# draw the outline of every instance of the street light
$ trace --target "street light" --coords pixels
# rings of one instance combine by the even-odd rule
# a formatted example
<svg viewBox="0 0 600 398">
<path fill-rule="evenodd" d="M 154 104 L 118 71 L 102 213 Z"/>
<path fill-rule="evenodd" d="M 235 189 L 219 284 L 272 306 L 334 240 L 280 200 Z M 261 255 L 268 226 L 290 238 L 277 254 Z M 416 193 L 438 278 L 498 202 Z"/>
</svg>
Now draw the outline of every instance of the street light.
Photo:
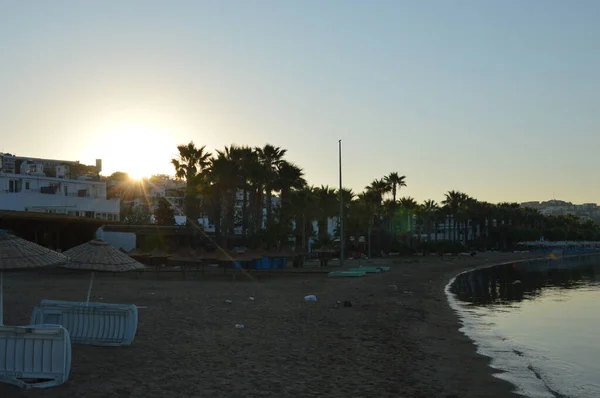
<svg viewBox="0 0 600 398">
<path fill-rule="evenodd" d="M 344 256 L 344 232 L 343 227 L 344 229 L 343 216 L 343 201 L 342 178 L 342 142 L 341 138 L 338 142 L 339 146 L 339 185 L 340 207 L 340 212 L 339 216 L 340 222 L 340 255 L 339 259 L 341 268 L 343 266 Z"/>
</svg>

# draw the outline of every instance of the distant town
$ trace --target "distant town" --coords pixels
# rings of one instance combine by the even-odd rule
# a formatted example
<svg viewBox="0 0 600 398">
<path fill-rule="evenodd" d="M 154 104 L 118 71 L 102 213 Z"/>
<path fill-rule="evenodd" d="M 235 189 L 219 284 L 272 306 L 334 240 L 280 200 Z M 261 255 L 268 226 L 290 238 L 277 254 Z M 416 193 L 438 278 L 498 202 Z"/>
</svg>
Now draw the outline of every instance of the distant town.
<svg viewBox="0 0 600 398">
<path fill-rule="evenodd" d="M 521 206 L 535 209 L 544 215 L 571 215 L 577 217 L 583 221 L 591 220 L 600 224 L 600 208 L 597 203 L 593 203 L 573 204 L 574 203 L 558 200 L 550 200 L 541 202 L 533 201 L 520 203 Z"/>
</svg>

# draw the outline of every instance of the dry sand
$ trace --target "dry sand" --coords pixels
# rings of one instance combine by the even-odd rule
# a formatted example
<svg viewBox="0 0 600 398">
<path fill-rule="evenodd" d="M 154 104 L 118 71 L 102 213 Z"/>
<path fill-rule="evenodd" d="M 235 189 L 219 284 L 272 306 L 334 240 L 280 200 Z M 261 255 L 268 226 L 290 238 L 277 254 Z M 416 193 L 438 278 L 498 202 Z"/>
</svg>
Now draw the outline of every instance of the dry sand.
<svg viewBox="0 0 600 398">
<path fill-rule="evenodd" d="M 0 384 L 0 397 L 86 398 L 127 397 L 152 398 L 183 397 L 465 397 L 512 397 L 509 383 L 493 377 L 486 358 L 477 354 L 473 343 L 458 331 L 459 322 L 446 301 L 444 287 L 453 276 L 465 269 L 527 257 L 532 255 L 491 253 L 445 261 L 436 257 L 374 261 L 393 267 L 391 272 L 358 278 L 328 278 L 322 274 L 281 274 L 241 276 L 234 282 L 222 276 L 208 276 L 201 280 L 192 274 L 184 281 L 179 273 L 161 274 L 160 280 L 151 272 L 138 279 L 129 275 L 97 277 L 94 289 L 95 301 L 136 304 L 147 308 L 140 309 L 138 333 L 132 347 L 110 348 L 74 345 L 71 378 L 64 386 L 45 390 L 23 390 Z M 38 273 L 5 274 L 5 324 L 27 324 L 32 307 L 42 299 L 81 300 L 85 298 L 88 276 L 84 274 Z M 315 293 L 319 302 L 305 303 L 303 297 Z M 336 307 L 336 301 L 352 301 L 353 307 Z M 246 329 L 235 329 L 236 324 L 246 324 Z"/>
</svg>

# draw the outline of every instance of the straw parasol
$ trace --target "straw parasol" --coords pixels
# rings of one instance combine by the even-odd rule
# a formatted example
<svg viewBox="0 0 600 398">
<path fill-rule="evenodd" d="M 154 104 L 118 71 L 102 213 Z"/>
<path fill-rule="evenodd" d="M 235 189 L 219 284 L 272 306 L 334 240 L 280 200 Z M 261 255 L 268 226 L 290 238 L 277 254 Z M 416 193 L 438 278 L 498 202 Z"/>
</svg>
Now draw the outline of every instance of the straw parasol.
<svg viewBox="0 0 600 398">
<path fill-rule="evenodd" d="M 105 272 L 123 272 L 136 270 L 144 268 L 142 264 L 129 256 L 110 246 L 107 242 L 100 240 L 93 240 L 70 249 L 63 254 L 69 258 L 69 262 L 62 267 L 71 269 L 92 271 L 88 291 L 86 303 L 89 303 L 94 277 L 94 271 Z"/>
<path fill-rule="evenodd" d="M 195 255 L 194 255 L 197 259 L 201 261 L 204 260 L 216 260 L 217 258 L 217 252 L 210 252 L 199 249 L 195 251 Z"/>
<path fill-rule="evenodd" d="M 219 249 L 214 253 L 216 261 L 227 262 L 250 261 L 258 257 L 248 251 L 231 251 L 223 249 Z"/>
<path fill-rule="evenodd" d="M 192 248 L 182 248 L 177 251 L 169 256 L 168 258 L 173 261 L 180 262 L 196 262 L 198 261 L 196 253 Z"/>
<path fill-rule="evenodd" d="M 3 326 L 3 270 L 25 269 L 60 265 L 66 262 L 67 258 L 63 255 L 29 241 L 19 238 L 0 229 L 0 326 Z"/>
</svg>

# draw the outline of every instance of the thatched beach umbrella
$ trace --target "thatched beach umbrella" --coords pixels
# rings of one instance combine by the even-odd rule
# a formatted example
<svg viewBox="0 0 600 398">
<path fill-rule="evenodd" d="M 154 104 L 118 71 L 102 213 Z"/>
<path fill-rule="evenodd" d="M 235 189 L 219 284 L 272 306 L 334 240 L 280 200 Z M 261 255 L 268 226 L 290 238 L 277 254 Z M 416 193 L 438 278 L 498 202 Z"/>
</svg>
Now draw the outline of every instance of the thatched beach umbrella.
<svg viewBox="0 0 600 398">
<path fill-rule="evenodd" d="M 95 271 L 104 272 L 121 272 L 137 270 L 144 268 L 144 265 L 127 255 L 112 247 L 107 242 L 100 240 L 93 240 L 70 249 L 63 254 L 69 258 L 69 262 L 62 266 L 69 269 L 84 270 L 91 271 L 91 276 L 88 290 L 86 303 L 89 303 L 92 289 Z"/>
<path fill-rule="evenodd" d="M 63 255 L 26 240 L 17 237 L 4 231 L 0 231 L 0 326 L 3 326 L 3 270 L 9 270 L 24 269 L 41 267 L 56 266 L 66 263 L 68 258 Z"/>
<path fill-rule="evenodd" d="M 170 255 L 169 255 L 168 259 L 177 262 L 189 262 L 194 263 L 198 261 L 196 254 L 196 252 L 191 248 L 181 248 L 174 253 Z"/>
</svg>

